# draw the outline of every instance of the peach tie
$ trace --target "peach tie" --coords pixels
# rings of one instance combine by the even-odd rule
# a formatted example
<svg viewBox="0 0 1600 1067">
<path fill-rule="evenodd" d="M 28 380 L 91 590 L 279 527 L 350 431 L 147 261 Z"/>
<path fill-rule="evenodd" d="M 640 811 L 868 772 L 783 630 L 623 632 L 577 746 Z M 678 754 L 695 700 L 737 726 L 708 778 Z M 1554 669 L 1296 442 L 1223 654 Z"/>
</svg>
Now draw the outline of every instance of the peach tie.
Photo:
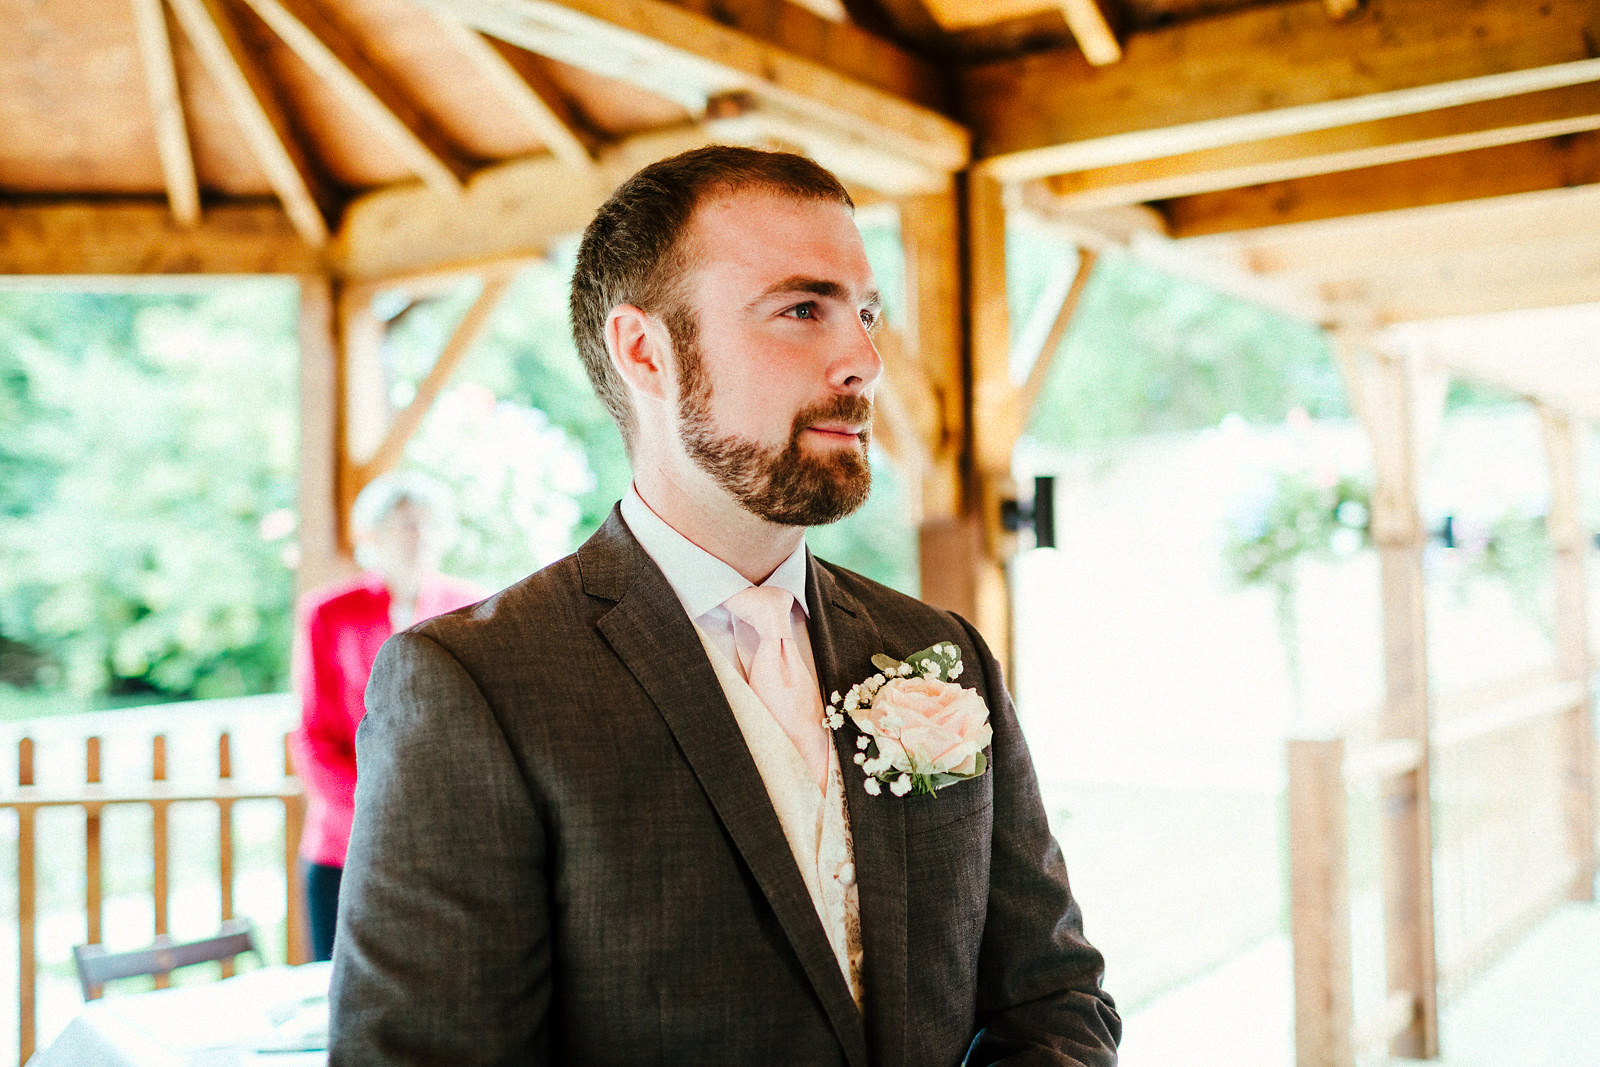
<svg viewBox="0 0 1600 1067">
<path fill-rule="evenodd" d="M 799 752 L 820 790 L 826 790 L 828 734 L 824 727 L 821 696 L 800 652 L 790 613 L 796 599 L 786 590 L 776 587 L 749 587 L 724 602 L 736 619 L 754 629 L 759 641 L 745 668 L 747 681 Z"/>
</svg>

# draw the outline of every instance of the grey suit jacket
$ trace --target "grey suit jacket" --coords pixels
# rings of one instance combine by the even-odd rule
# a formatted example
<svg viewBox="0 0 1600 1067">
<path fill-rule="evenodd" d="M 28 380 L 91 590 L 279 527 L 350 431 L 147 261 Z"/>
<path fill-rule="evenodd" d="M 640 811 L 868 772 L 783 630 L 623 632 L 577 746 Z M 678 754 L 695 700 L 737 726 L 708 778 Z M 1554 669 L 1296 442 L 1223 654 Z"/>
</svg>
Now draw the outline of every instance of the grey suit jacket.
<svg viewBox="0 0 1600 1067">
<path fill-rule="evenodd" d="M 825 694 L 872 675 L 871 654 L 903 655 L 952 639 L 969 667 L 962 681 L 986 695 L 994 729 L 989 773 L 928 796 L 866 795 L 856 766 L 853 723 L 836 732 L 859 879 L 866 1010 L 858 1013 L 743 738 L 693 628 L 670 587 L 616 512 L 578 552 L 476 606 L 426 622 L 386 643 L 373 673 L 358 739 L 356 817 L 341 895 L 332 992 L 332 1064 L 813 1065 L 928 1067 L 975 1063 L 1114 1065 L 1121 1020 L 1099 985 L 1103 959 L 1084 939 L 1060 852 L 1047 827 L 1033 768 L 993 657 L 966 622 L 829 564 L 810 561 L 811 638 Z"/>
</svg>

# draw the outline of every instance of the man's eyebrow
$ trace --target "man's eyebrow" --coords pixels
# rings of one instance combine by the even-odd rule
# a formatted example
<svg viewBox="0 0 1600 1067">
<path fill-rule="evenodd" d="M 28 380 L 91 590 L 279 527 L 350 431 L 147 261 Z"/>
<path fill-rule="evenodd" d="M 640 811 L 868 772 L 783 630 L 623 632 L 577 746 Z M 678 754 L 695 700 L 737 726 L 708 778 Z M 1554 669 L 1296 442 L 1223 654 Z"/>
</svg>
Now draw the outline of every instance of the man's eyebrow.
<svg viewBox="0 0 1600 1067">
<path fill-rule="evenodd" d="M 831 299 L 848 302 L 851 298 L 851 291 L 845 286 L 835 281 L 803 275 L 794 275 L 771 284 L 747 305 L 747 310 L 755 310 L 758 305 L 776 295 L 792 293 L 805 293 Z M 863 302 L 864 306 L 875 308 L 882 306 L 880 292 L 874 289 L 867 293 Z"/>
</svg>

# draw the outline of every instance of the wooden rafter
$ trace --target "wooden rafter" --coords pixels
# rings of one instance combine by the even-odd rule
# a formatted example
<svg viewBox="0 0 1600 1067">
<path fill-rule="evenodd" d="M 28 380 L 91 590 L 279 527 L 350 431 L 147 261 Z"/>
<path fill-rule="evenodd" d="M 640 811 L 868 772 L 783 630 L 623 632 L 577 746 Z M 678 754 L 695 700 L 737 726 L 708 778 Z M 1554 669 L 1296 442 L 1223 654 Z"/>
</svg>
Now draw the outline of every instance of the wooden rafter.
<svg viewBox="0 0 1600 1067">
<path fill-rule="evenodd" d="M 570 167 L 587 169 L 593 166 L 600 139 L 580 114 L 572 102 L 551 79 L 538 58 L 523 50 L 485 36 L 449 18 L 437 19 L 441 32 L 449 36 L 454 50 L 468 59 L 481 76 L 491 83 L 499 96 L 528 127 L 532 129 L 551 153 Z"/>
<path fill-rule="evenodd" d="M 1600 182 L 1600 133 L 1580 133 L 1557 139 L 1525 142 L 1474 151 L 1185 197 L 1161 205 L 1173 236 L 1190 237 L 1257 229 L 1267 227 L 1563 189 Z"/>
<path fill-rule="evenodd" d="M 849 24 L 831 22 L 795 5 L 729 0 L 719 5 L 715 19 L 666 0 L 635 0 L 625 5 L 599 0 L 424 0 L 424 5 L 490 35 L 569 64 L 656 91 L 700 112 L 713 97 L 742 91 L 809 117 L 824 127 L 872 137 L 883 154 L 905 156 L 946 175 L 961 169 L 970 157 L 970 139 L 965 128 L 938 110 L 945 88 L 934 67 Z"/>
<path fill-rule="evenodd" d="M 428 185 L 443 192 L 455 193 L 469 170 L 434 124 L 378 69 L 353 40 L 307 0 L 245 0 L 274 32 L 349 108 L 373 128 L 404 159 L 408 168 Z"/>
<path fill-rule="evenodd" d="M 1093 65 L 1103 66 L 1119 62 L 1122 57 L 1122 50 L 1115 33 L 1108 22 L 1098 0 L 1060 0 L 1060 7 L 1069 27 L 1085 58 Z"/>
<path fill-rule="evenodd" d="M 354 483 L 349 489 L 356 494 L 376 476 L 392 468 L 398 462 L 405 447 L 460 364 L 487 328 L 490 318 L 512 283 L 514 275 L 509 271 L 499 271 L 485 278 L 483 288 L 458 324 L 432 367 L 417 388 L 415 396 L 405 408 L 397 412 L 372 456 L 354 467 Z"/>
<path fill-rule="evenodd" d="M 162 0 L 132 0 L 136 29 L 154 121 L 158 150 L 172 216 L 183 226 L 195 226 L 200 220 L 201 208 L 198 184 L 173 54 L 168 15 Z"/>
<path fill-rule="evenodd" d="M 169 0 L 206 70 L 221 90 L 230 111 L 297 230 L 308 243 L 321 246 L 329 239 L 329 227 L 318 198 L 319 182 L 303 145 L 295 136 L 276 89 L 259 59 L 244 41 L 234 20 L 220 0 Z"/>
<path fill-rule="evenodd" d="M 1004 181 L 1026 179 L 1337 127 L 1600 79 L 1600 62 L 1589 43 L 1600 34 L 1600 15 L 1589 0 L 1554 0 L 1535 9 L 1484 4 L 1465 10 L 1453 0 L 1421 0 L 1391 5 L 1345 22 L 1330 22 L 1322 0 L 1290 0 L 1131 35 L 1123 42 L 1124 60 L 1110 67 L 1092 68 L 1071 50 L 1052 52 L 974 67 L 962 77 L 969 119 L 982 146 L 982 166 Z"/>
<path fill-rule="evenodd" d="M 1247 143 L 1204 149 L 1190 153 L 1054 176 L 1047 180 L 1065 208 L 1097 207 L 1165 199 L 1382 165 L 1600 129 L 1600 82 L 1589 82 L 1540 92 Z"/>
</svg>

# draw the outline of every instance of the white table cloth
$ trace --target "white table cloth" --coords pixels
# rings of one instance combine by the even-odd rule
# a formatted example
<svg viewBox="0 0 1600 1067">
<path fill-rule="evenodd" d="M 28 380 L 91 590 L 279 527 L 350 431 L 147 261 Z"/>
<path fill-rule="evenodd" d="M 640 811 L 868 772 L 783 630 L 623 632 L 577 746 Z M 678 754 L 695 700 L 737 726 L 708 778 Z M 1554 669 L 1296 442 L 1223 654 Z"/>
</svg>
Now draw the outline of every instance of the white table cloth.
<svg viewBox="0 0 1600 1067">
<path fill-rule="evenodd" d="M 223 980 L 137 994 L 109 996 L 87 1004 L 55 1040 L 28 1062 L 33 1067 L 325 1067 L 328 1018 L 327 996 L 331 964 L 319 963 L 296 967 L 271 966 Z"/>
</svg>

